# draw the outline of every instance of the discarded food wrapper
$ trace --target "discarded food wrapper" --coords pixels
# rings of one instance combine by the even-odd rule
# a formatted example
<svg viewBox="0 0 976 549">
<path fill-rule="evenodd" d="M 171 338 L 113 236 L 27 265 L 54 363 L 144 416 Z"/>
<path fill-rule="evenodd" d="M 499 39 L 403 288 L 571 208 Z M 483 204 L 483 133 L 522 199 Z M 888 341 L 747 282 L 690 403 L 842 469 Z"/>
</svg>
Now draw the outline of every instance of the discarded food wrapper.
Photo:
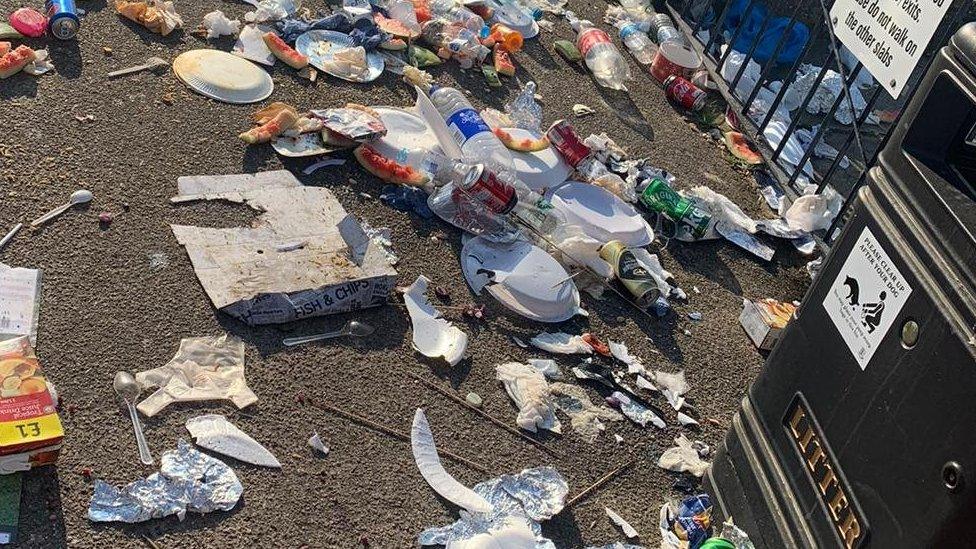
<svg viewBox="0 0 976 549">
<path fill-rule="evenodd" d="M 533 432 L 540 428 L 561 434 L 561 425 L 554 412 L 554 405 L 551 393 L 546 379 L 539 371 L 532 367 L 521 363 L 510 362 L 496 366 L 497 379 L 502 382 L 507 393 L 519 409 L 516 420 L 516 424 L 523 429 Z"/>
<path fill-rule="evenodd" d="M 613 405 L 618 407 L 625 416 L 642 427 L 646 427 L 649 422 L 660 429 L 665 429 L 666 423 L 655 412 L 639 403 L 623 393 L 619 391 L 615 391 L 606 399 Z"/>
<path fill-rule="evenodd" d="M 411 321 L 413 332 L 412 340 L 414 349 L 426 356 L 432 358 L 442 358 L 453 367 L 462 359 L 467 348 L 468 338 L 467 334 L 454 326 L 448 321 L 442 318 L 440 313 L 432 306 L 425 294 L 430 280 L 421 275 L 404 293 L 404 298 Z"/>
<path fill-rule="evenodd" d="M 682 434 L 675 438 L 675 446 L 668 449 L 661 455 L 658 461 L 658 466 L 664 469 L 676 472 L 688 472 L 697 477 L 702 477 L 711 465 L 702 459 L 698 450 L 695 449 L 692 442 Z"/>
<path fill-rule="evenodd" d="M 699 547 L 710 537 L 712 530 L 711 520 L 712 508 L 710 497 L 706 494 L 699 494 L 687 497 L 678 504 L 670 502 L 664 504 L 661 509 L 659 526 L 662 539 L 661 549 L 679 549 L 693 547 Z"/>
<path fill-rule="evenodd" d="M 248 388 L 244 375 L 244 344 L 239 338 L 227 334 L 217 337 L 198 337 L 181 339 L 179 350 L 168 363 L 158 368 L 136 373 L 136 380 L 143 389 L 158 387 L 157 391 L 137 405 L 139 412 L 151 417 L 173 402 L 187 402 L 218 399 L 230 400 L 239 408 L 243 408 L 257 401 L 257 396 Z"/>
<path fill-rule="evenodd" d="M 605 507 L 605 512 L 610 520 L 616 525 L 621 528 L 621 530 L 628 539 L 638 538 L 639 534 L 636 529 L 618 514 L 608 507 Z"/>
<path fill-rule="evenodd" d="M 548 379 L 558 379 L 562 377 L 562 373 L 560 370 L 558 365 L 555 360 L 547 359 L 538 359 L 530 358 L 527 362 L 529 366 L 534 368 L 541 373 Z"/>
<path fill-rule="evenodd" d="M 594 381 L 610 389 L 615 389 L 616 387 L 613 382 L 605 376 L 601 374 L 582 367 L 575 367 L 571 370 L 577 379 Z"/>
<path fill-rule="evenodd" d="M 411 430 L 411 445 L 415 462 L 421 474 L 435 492 L 449 501 L 471 513 L 488 513 L 492 512 L 492 506 L 485 498 L 464 486 L 450 475 L 443 467 L 440 460 L 429 424 L 422 409 L 418 408 L 415 413 Z"/>
<path fill-rule="evenodd" d="M 46 33 L 47 29 L 48 18 L 43 14 L 29 7 L 22 7 L 11 13 L 9 17 L 9 22 L 13 29 L 25 36 L 30 37 L 41 37 Z"/>
<path fill-rule="evenodd" d="M 529 343 L 538 348 L 556 354 L 593 354 L 593 348 L 581 335 L 573 335 L 561 332 L 553 333 L 543 332 L 532 338 Z"/>
<path fill-rule="evenodd" d="M 39 76 L 51 71 L 55 68 L 50 58 L 49 52 L 46 49 L 34 50 L 34 59 L 22 68 L 24 72 L 35 76 Z"/>
<path fill-rule="evenodd" d="M 630 354 L 626 345 L 622 343 L 617 343 L 612 341 L 608 341 L 608 345 L 614 358 L 628 366 L 628 373 L 633 374 L 646 374 L 647 370 L 640 360 L 640 359 Z"/>
<path fill-rule="evenodd" d="M 20 336 L 29 336 L 31 345 L 36 344 L 37 325 L 41 292 L 41 281 L 42 275 L 40 270 L 10 267 L 0 263 L 0 341 Z"/>
<path fill-rule="evenodd" d="M 176 203 L 199 200 L 225 200 L 244 203 L 261 213 L 252 228 L 210 228 L 176 225 L 171 226 L 178 241 L 185 246 L 198 277 L 214 306 L 250 325 L 280 323 L 317 316 L 346 312 L 386 304 L 389 293 L 395 284 L 396 271 L 390 265 L 383 250 L 369 240 L 356 217 L 346 213 L 330 189 L 304 186 L 288 171 L 281 170 L 255 174 L 181 177 L 178 181 L 180 194 L 171 200 Z"/>
<path fill-rule="evenodd" d="M 88 512 L 89 520 L 96 522 L 120 522 L 133 523 L 174 515 L 183 520 L 187 512 L 206 513 L 218 510 L 229 511 L 236 505 L 242 494 L 243 487 L 233 470 L 221 461 L 200 452 L 184 441 L 179 439 L 176 450 L 167 451 L 162 455 L 160 470 L 145 478 L 130 483 L 121 490 L 101 480 L 95 480 L 93 493 Z"/>
<path fill-rule="evenodd" d="M 603 421 L 622 421 L 623 417 L 617 412 L 606 407 L 594 405 L 582 387 L 564 383 L 552 383 L 549 387 L 556 407 L 570 417 L 573 430 L 589 443 L 594 443 L 605 428 Z"/>
<path fill-rule="evenodd" d="M 452 547 L 481 548 L 503 547 L 507 549 L 551 549 L 555 547 L 552 541 L 542 536 L 540 521 L 547 520 L 559 513 L 563 509 L 569 486 L 556 469 L 549 467 L 537 467 L 512 475 L 507 474 L 475 485 L 473 491 L 491 504 L 491 511 L 488 515 L 473 514 L 461 510 L 459 521 L 451 525 L 426 529 L 418 537 L 419 545 L 444 545 Z"/>
<path fill-rule="evenodd" d="M 145 27 L 152 32 L 166 36 L 174 30 L 182 27 L 184 22 L 181 16 L 176 12 L 173 2 L 153 0 L 131 2 L 126 0 L 115 0 L 115 6 L 117 13 Z"/>
<path fill-rule="evenodd" d="M 467 239 L 461 251 L 462 271 L 467 282 L 477 296 L 484 289 L 507 308 L 529 319 L 549 323 L 562 322 L 578 314 L 586 314 L 580 307 L 580 296 L 575 284 L 564 268 L 544 250 L 524 240 L 496 243 L 483 236 Z"/>
<path fill-rule="evenodd" d="M 257 22 L 277 21 L 293 17 L 301 6 L 301 0 L 244 0 L 248 3 L 255 7 L 255 10 L 245 14 L 245 20 L 250 23 Z"/>
<path fill-rule="evenodd" d="M 357 105 L 350 105 L 345 108 L 336 108 L 310 111 L 312 115 L 322 121 L 325 127 L 347 139 L 359 142 L 369 141 L 387 135 L 387 129 L 378 113 L 369 108 Z"/>
<path fill-rule="evenodd" d="M 240 32 L 241 24 L 240 20 L 230 20 L 221 10 L 216 10 L 203 16 L 202 26 L 207 30 L 207 38 L 211 39 L 226 35 L 235 35 Z"/>
<path fill-rule="evenodd" d="M 0 475 L 56 463 L 64 434 L 56 408 L 57 397 L 41 369 L 28 337 L 22 336 L 0 342 Z"/>
<path fill-rule="evenodd" d="M 228 421 L 225 416 L 218 414 L 209 414 L 191 418 L 187 420 L 185 425 L 196 445 L 243 462 L 265 467 L 280 468 L 281 464 L 274 455 L 262 445 Z"/>
<path fill-rule="evenodd" d="M 574 104 L 572 108 L 574 114 L 578 117 L 595 114 L 594 110 L 588 106 L 583 104 Z"/>
<path fill-rule="evenodd" d="M 762 350 L 771 350 L 780 337 L 782 331 L 791 320 L 796 310 L 795 306 L 791 303 L 784 303 L 770 298 L 756 301 L 743 300 L 743 309 L 739 317 L 739 322 L 756 347 Z"/>
</svg>

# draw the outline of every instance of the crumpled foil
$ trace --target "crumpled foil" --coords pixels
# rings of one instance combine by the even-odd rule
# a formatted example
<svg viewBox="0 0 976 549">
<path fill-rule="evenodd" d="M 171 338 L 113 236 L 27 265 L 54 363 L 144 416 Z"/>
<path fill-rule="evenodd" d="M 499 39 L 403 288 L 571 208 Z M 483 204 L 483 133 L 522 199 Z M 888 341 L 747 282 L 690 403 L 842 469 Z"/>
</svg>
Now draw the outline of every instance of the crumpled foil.
<svg viewBox="0 0 976 549">
<path fill-rule="evenodd" d="M 488 514 L 471 514 L 461 509 L 459 520 L 451 525 L 424 530 L 418 537 L 419 545 L 446 545 L 450 542 L 460 542 L 481 534 L 491 533 L 514 520 L 523 520 L 536 536 L 536 549 L 555 549 L 554 543 L 541 535 L 540 521 L 549 519 L 563 509 L 568 491 L 568 484 L 555 468 L 547 466 L 527 469 L 515 475 L 504 475 L 475 485 L 473 490 L 487 500 L 492 506 L 492 512 Z"/>
<path fill-rule="evenodd" d="M 223 462 L 200 452 L 181 439 L 176 449 L 162 454 L 160 472 L 127 485 L 121 490 L 101 480 L 96 480 L 89 510 L 89 519 L 96 522 L 109 522 L 118 521 L 132 523 L 174 515 L 183 520 L 187 511 L 205 513 L 217 510 L 228 511 L 234 507 L 242 495 L 243 487 L 233 470 Z"/>
</svg>

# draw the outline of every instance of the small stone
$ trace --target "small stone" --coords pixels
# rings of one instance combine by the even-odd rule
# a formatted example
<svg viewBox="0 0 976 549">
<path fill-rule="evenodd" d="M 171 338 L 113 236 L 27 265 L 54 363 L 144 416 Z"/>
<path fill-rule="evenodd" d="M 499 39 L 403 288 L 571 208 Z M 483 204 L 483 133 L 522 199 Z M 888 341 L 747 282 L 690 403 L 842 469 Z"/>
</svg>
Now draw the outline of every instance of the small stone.
<svg viewBox="0 0 976 549">
<path fill-rule="evenodd" d="M 688 315 L 689 319 L 690 319 L 697 322 L 702 320 L 703 316 L 701 312 L 689 312 Z"/>
<path fill-rule="evenodd" d="M 164 93 L 161 97 L 161 101 L 165 104 L 167 105 L 171 105 L 175 102 L 175 98 L 174 95 L 170 92 L 166 92 L 168 93 Z"/>
<path fill-rule="evenodd" d="M 473 392 L 469 392 L 466 396 L 465 399 L 467 403 L 478 408 L 482 407 L 483 399 L 479 395 Z"/>
<path fill-rule="evenodd" d="M 109 212 L 101 212 L 98 216 L 99 222 L 104 225 L 110 225 L 114 220 L 114 215 Z"/>
<path fill-rule="evenodd" d="M 113 52 L 112 48 L 107 46 L 102 48 L 103 54 L 107 56 L 111 56 Z"/>
<path fill-rule="evenodd" d="M 87 479 L 91 479 L 93 475 L 93 471 L 91 467 L 84 467 L 80 470 L 80 474 Z"/>
<path fill-rule="evenodd" d="M 699 294 L 701 293 L 698 287 L 697 286 L 693 286 L 693 290 L 695 294 Z"/>
<path fill-rule="evenodd" d="M 691 336 L 692 334 L 689 330 L 685 329 L 684 328 L 683 333 L 686 336 Z"/>
<path fill-rule="evenodd" d="M 615 318 L 618 323 L 623 323 L 626 321 L 625 317 L 621 316 L 619 316 Z"/>
</svg>

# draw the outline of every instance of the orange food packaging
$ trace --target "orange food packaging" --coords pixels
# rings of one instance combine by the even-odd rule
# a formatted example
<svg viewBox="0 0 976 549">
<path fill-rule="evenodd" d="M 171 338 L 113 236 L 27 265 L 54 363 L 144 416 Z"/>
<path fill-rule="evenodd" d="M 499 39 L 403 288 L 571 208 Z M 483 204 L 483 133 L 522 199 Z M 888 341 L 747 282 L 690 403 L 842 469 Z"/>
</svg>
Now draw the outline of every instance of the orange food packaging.
<svg viewBox="0 0 976 549">
<path fill-rule="evenodd" d="M 27 336 L 23 336 L 0 342 L 0 473 L 8 473 L 56 463 L 64 433 L 56 408 L 55 396 L 42 371 Z"/>
</svg>

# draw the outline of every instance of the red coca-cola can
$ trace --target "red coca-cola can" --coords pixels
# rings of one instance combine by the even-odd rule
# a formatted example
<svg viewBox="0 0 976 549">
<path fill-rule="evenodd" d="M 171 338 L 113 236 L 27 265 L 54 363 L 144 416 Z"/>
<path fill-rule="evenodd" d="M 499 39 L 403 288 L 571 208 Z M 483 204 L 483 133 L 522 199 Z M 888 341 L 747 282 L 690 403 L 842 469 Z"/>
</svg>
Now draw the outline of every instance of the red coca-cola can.
<svg viewBox="0 0 976 549">
<path fill-rule="evenodd" d="M 584 144 L 575 130 L 566 120 L 562 119 L 553 123 L 547 131 L 547 135 L 552 145 L 558 150 L 569 165 L 575 168 L 579 163 L 592 154 L 591 148 Z"/>
<path fill-rule="evenodd" d="M 519 201 L 514 187 L 498 178 L 493 172 L 489 170 L 482 164 L 475 164 L 469 170 L 457 185 L 455 192 L 462 192 L 478 203 L 482 204 L 490 211 L 497 214 L 506 214 L 512 210 Z"/>
<path fill-rule="evenodd" d="M 672 75 L 667 78 L 664 83 L 665 92 L 667 97 L 679 105 L 688 110 L 697 111 L 703 109 L 708 94 L 688 80 L 680 76 Z"/>
</svg>

